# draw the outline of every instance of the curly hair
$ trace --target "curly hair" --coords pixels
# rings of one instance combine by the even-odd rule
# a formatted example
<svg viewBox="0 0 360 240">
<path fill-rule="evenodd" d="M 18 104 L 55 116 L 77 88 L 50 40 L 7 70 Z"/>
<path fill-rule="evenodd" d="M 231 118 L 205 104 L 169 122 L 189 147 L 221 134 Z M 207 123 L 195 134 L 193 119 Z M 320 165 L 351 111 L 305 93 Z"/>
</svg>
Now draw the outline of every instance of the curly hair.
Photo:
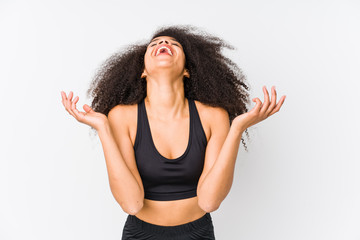
<svg viewBox="0 0 360 240">
<path fill-rule="evenodd" d="M 235 48 L 219 38 L 191 25 L 177 25 L 158 28 L 149 41 L 128 45 L 123 49 L 110 56 L 100 67 L 93 79 L 87 92 L 87 96 L 93 97 L 91 105 L 94 111 L 102 113 L 108 116 L 109 111 L 117 105 L 137 104 L 145 97 L 147 93 L 146 89 L 147 83 L 145 79 L 141 77 L 144 67 L 144 56 L 148 45 L 151 39 L 161 36 L 169 36 L 174 38 L 182 45 L 185 56 L 185 68 L 189 70 L 190 78 L 184 77 L 184 89 L 185 97 L 190 99 L 197 100 L 204 104 L 214 107 L 220 107 L 224 109 L 228 112 L 229 116 L 230 126 L 235 117 L 248 111 L 247 106 L 249 102 L 249 87 L 246 83 L 246 78 L 239 67 L 230 59 L 222 54 L 222 50 L 226 48 L 232 50 Z M 243 137 L 241 140 L 247 152 L 247 147 Z M 248 130 L 244 130 L 248 138 L 249 138 Z"/>
</svg>

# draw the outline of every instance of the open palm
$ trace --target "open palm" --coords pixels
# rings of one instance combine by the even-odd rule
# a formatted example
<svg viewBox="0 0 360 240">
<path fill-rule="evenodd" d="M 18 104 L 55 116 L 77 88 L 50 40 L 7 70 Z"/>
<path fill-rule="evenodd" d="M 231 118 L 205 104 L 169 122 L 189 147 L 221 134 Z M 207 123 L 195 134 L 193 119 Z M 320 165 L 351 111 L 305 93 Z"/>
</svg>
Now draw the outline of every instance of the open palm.
<svg viewBox="0 0 360 240">
<path fill-rule="evenodd" d="M 269 94 L 265 86 L 263 86 L 264 98 L 264 103 L 261 102 L 259 98 L 255 98 L 251 100 L 257 104 L 249 111 L 236 117 L 233 121 L 233 123 L 240 127 L 242 131 L 253 125 L 254 125 L 266 119 L 270 116 L 279 111 L 286 97 L 285 95 L 281 97 L 278 103 L 276 105 L 276 91 L 274 85 L 272 88 L 272 92 L 271 101 L 269 98 Z"/>
<path fill-rule="evenodd" d="M 82 123 L 86 124 L 92 127 L 97 130 L 102 126 L 108 121 L 106 115 L 98 112 L 96 112 L 89 106 L 87 104 L 83 105 L 84 112 L 77 110 L 76 105 L 79 99 L 77 95 L 72 101 L 73 93 L 71 90 L 68 96 L 66 96 L 65 92 L 61 91 L 62 98 L 62 102 L 65 108 L 69 113 L 71 115 L 78 121 Z"/>
</svg>

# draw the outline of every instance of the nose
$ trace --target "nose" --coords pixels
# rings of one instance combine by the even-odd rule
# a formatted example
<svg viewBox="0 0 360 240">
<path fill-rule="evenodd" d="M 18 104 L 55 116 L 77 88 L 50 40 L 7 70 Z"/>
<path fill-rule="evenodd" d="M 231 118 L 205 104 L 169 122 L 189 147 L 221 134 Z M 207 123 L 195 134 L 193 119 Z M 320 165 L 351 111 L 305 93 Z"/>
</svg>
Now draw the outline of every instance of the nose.
<svg viewBox="0 0 360 240">
<path fill-rule="evenodd" d="M 164 44 L 168 44 L 170 43 L 166 40 L 161 40 L 160 39 L 159 44 L 166 43 Z"/>
</svg>

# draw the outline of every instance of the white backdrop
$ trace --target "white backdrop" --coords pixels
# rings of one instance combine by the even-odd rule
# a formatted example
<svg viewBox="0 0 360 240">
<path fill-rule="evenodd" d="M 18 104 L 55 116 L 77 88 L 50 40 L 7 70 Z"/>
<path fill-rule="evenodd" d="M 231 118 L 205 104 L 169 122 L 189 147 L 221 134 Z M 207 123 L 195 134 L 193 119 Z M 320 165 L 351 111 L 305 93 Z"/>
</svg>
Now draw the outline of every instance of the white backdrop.
<svg viewBox="0 0 360 240">
<path fill-rule="evenodd" d="M 1 82 L 0 107 L 1 111 L 0 192 L 0 240 L 37 240 L 120 239 L 126 215 L 113 197 L 109 188 L 104 157 L 99 139 L 90 135 L 90 128 L 79 123 L 67 113 L 62 105 L 60 91 L 72 91 L 80 97 L 78 108 L 91 101 L 84 96 L 95 71 L 105 59 L 125 45 L 149 38 L 158 26 L 165 24 L 193 24 L 221 37 L 238 48 L 228 55 L 242 68 L 252 88 L 250 97 L 258 97 L 263 100 L 262 86 L 276 86 L 279 96 L 288 95 L 280 112 L 250 129 L 249 153 L 240 147 L 232 189 L 218 210 L 212 213 L 217 239 L 276 240 L 360 239 L 359 110 L 358 97 L 360 77 L 359 71 L 360 63 L 360 2 L 355 0 L 293 1 L 278 0 L 274 1 L 103 1 L 2 1 L 0 3 L 0 78 Z"/>
</svg>

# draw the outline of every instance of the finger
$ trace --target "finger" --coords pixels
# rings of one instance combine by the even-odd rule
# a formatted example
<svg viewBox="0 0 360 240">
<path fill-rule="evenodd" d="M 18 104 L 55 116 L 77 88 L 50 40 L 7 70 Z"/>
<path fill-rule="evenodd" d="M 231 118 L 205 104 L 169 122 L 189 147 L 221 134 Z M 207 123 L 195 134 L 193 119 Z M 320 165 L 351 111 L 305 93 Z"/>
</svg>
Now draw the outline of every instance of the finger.
<svg viewBox="0 0 360 240">
<path fill-rule="evenodd" d="M 77 95 L 71 103 L 71 108 L 70 106 L 71 112 L 76 116 L 74 117 L 79 118 L 79 112 L 76 108 L 76 103 L 77 103 L 79 99 Z"/>
<path fill-rule="evenodd" d="M 62 91 L 61 90 L 62 103 L 65 107 L 65 104 L 66 94 Z"/>
<path fill-rule="evenodd" d="M 63 101 L 65 102 L 63 102 L 65 107 L 68 109 L 70 105 L 70 101 L 68 97 L 65 92 L 62 91 Z M 69 95 L 70 97 L 70 94 Z"/>
<path fill-rule="evenodd" d="M 65 92 L 61 91 L 62 99 L 63 99 L 62 101 L 66 111 L 75 118 L 76 118 L 76 116 L 72 110 L 71 109 L 71 100 L 68 99 L 71 98 L 72 98 L 72 92 L 70 92 L 69 97 L 69 98 L 67 97 Z"/>
<path fill-rule="evenodd" d="M 73 101 L 74 105 L 75 104 L 78 102 L 79 98 L 80 97 L 76 96 Z"/>
<path fill-rule="evenodd" d="M 285 100 L 286 96 L 285 94 L 284 97 L 283 95 L 274 109 L 273 109 L 269 116 L 270 116 L 279 111 Z"/>
<path fill-rule="evenodd" d="M 61 91 L 61 94 L 63 103 L 65 103 L 66 100 L 67 102 L 67 97 L 65 92 Z"/>
<path fill-rule="evenodd" d="M 75 97 L 73 101 L 72 101 L 68 99 L 67 102 L 67 109 L 69 113 L 70 114 L 75 118 L 77 118 L 77 116 L 72 106 L 75 101 L 77 101 L 77 97 Z M 70 95 L 69 93 L 69 97 L 73 97 Z"/>
<path fill-rule="evenodd" d="M 76 109 L 76 105 L 79 99 L 79 98 L 80 97 L 76 96 L 73 101 L 72 103 L 72 107 L 73 105 L 75 110 L 74 113 L 76 113 L 77 116 L 80 112 Z"/>
<path fill-rule="evenodd" d="M 270 105 L 267 110 L 266 113 L 267 116 L 270 116 L 272 112 L 276 106 L 276 101 L 277 95 L 276 90 L 274 85 L 272 88 L 272 94 L 271 101 Z"/>
<path fill-rule="evenodd" d="M 254 108 L 252 110 L 257 113 L 260 111 L 262 104 L 262 103 L 259 98 L 254 98 L 253 101 L 257 103 L 256 104 Z"/>
<path fill-rule="evenodd" d="M 70 103 L 69 109 L 69 113 L 76 119 L 78 119 L 77 112 L 76 113 L 76 109 L 77 111 L 76 106 L 73 101 Z M 76 101 L 76 96 L 75 99 Z"/>
<path fill-rule="evenodd" d="M 84 103 L 83 108 L 85 111 L 85 112 L 89 113 L 90 112 L 94 112 L 94 111 L 91 107 L 86 104 L 85 105 Z"/>
<path fill-rule="evenodd" d="M 63 105 L 64 105 L 66 111 L 68 111 L 71 116 L 72 114 L 70 110 L 70 102 L 68 98 L 67 97 L 65 92 L 61 91 Z"/>
<path fill-rule="evenodd" d="M 74 99 L 74 100 L 72 104 L 72 110 L 76 116 L 78 121 L 82 121 L 82 120 L 84 117 L 86 113 L 78 111 L 76 107 L 76 103 L 78 102 L 79 98 L 77 95 Z"/>
<path fill-rule="evenodd" d="M 66 99 L 66 95 L 62 90 L 61 93 L 62 100 Z"/>
<path fill-rule="evenodd" d="M 66 108 L 66 109 L 70 115 L 74 117 L 75 119 L 76 117 L 76 116 L 72 110 L 71 108 Z"/>
<path fill-rule="evenodd" d="M 260 114 L 266 115 L 265 114 L 267 111 L 269 104 L 270 104 L 269 99 L 269 94 L 266 88 L 266 86 L 263 86 L 264 98 L 264 102 L 260 110 Z"/>
<path fill-rule="evenodd" d="M 72 101 L 73 93 L 71 90 L 68 97 L 68 100 Z"/>
</svg>

